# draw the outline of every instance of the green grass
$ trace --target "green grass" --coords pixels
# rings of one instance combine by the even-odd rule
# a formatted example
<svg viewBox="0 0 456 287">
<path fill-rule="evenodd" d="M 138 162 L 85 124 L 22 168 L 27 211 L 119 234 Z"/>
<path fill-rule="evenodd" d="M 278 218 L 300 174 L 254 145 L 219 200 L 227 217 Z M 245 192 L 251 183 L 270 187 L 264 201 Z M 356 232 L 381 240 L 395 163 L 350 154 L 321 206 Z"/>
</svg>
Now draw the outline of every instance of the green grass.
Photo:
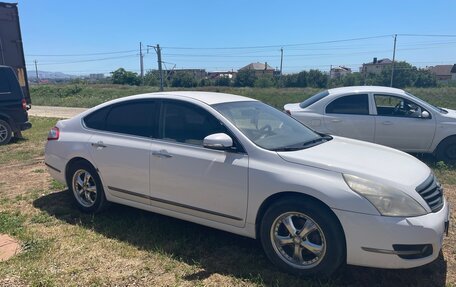
<svg viewBox="0 0 456 287">
<path fill-rule="evenodd" d="M 47 85 L 31 86 L 31 93 L 32 101 L 34 105 L 66 106 L 71 107 L 92 107 L 96 105 L 116 98 L 143 93 L 157 92 L 159 88 L 145 86 L 103 85 L 71 84 L 64 85 Z M 220 92 L 231 93 L 246 96 L 260 100 L 280 109 L 287 103 L 294 102 L 299 102 L 322 90 L 314 88 L 246 88 L 224 87 L 199 87 L 194 89 L 168 88 L 165 90 L 196 90 Z M 440 87 L 438 88 L 408 88 L 406 90 L 431 103 L 439 106 L 456 109 L 456 87 Z"/>
<path fill-rule="evenodd" d="M 54 126 L 58 119 L 50 118 L 45 118 L 31 117 L 29 119 L 33 126 L 32 128 L 23 132 L 24 139 L 14 139 L 7 145 L 0 146 L 0 166 L 9 164 L 26 162 L 44 156 L 44 146 L 47 139 L 47 135 L 50 129 Z"/>
</svg>

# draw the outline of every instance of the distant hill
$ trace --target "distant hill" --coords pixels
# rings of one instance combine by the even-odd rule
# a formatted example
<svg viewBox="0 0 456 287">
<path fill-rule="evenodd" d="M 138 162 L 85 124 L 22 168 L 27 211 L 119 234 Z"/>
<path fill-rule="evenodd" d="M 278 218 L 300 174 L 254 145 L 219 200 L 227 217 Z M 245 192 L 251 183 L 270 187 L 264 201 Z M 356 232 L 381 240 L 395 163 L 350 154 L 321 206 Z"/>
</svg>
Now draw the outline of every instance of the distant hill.
<svg viewBox="0 0 456 287">
<path fill-rule="evenodd" d="M 38 76 L 41 80 L 46 79 L 53 79 L 51 80 L 60 79 L 71 79 L 78 78 L 78 76 L 66 74 L 61 72 L 52 72 L 42 71 L 38 71 Z M 36 79 L 36 75 L 35 71 L 28 71 L 27 75 L 30 80 Z"/>
</svg>

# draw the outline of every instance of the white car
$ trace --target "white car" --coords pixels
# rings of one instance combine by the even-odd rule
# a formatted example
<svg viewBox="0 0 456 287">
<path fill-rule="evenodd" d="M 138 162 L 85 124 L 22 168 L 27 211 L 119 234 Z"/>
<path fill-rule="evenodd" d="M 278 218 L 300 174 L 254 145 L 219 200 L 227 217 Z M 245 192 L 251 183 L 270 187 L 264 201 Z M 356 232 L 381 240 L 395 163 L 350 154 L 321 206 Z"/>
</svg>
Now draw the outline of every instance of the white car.
<svg viewBox="0 0 456 287">
<path fill-rule="evenodd" d="M 433 153 L 438 159 L 452 163 L 456 162 L 456 111 L 436 107 L 402 90 L 388 87 L 370 86 L 355 86 L 331 89 L 319 93 L 300 103 L 288 104 L 284 106 L 286 112 L 309 127 L 321 133 L 343 136 L 388 146 L 408 152 L 421 153 Z"/>
<path fill-rule="evenodd" d="M 67 184 L 79 208 L 87 212 L 98 212 L 107 201 L 123 204 L 182 219 L 253 238 L 259 238 L 269 259 L 283 270 L 300 275 L 330 274 L 344 263 L 356 265 L 387 268 L 409 268 L 429 263 L 438 257 L 449 221 L 449 207 L 440 184 L 427 166 L 408 154 L 382 146 L 355 140 L 318 134 L 284 113 L 253 99 L 234 95 L 202 92 L 169 92 L 132 96 L 107 102 L 68 120 L 61 120 L 49 133 L 45 151 L 45 162 L 51 175 L 57 180 Z"/>
</svg>

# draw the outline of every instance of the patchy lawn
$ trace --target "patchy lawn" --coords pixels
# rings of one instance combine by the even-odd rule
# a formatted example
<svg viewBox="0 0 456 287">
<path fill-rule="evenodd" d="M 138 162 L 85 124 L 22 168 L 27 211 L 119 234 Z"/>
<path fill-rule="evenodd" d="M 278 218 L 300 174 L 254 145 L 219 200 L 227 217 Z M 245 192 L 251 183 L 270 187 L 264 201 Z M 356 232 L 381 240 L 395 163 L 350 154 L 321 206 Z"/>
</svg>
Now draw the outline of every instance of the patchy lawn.
<svg viewBox="0 0 456 287">
<path fill-rule="evenodd" d="M 257 241 L 168 217 L 114 204 L 102 213 L 94 216 L 80 213 L 72 202 L 71 196 L 65 187 L 52 180 L 46 171 L 42 160 L 43 148 L 47 132 L 55 123 L 56 119 L 31 118 L 34 128 L 24 133 L 25 139 L 0 148 L 0 231 L 21 240 L 23 252 L 9 261 L 0 263 L 0 286 L 157 286 L 446 286 L 453 286 L 456 282 L 456 236 L 454 228 L 445 240 L 443 252 L 436 261 L 423 267 L 407 270 L 387 270 L 346 266 L 329 279 L 301 279 L 281 272 L 269 263 Z M 455 169 L 426 159 L 436 172 L 444 184 L 446 195 L 455 207 L 456 195 Z M 452 221 L 456 220 L 453 212 Z"/>
</svg>

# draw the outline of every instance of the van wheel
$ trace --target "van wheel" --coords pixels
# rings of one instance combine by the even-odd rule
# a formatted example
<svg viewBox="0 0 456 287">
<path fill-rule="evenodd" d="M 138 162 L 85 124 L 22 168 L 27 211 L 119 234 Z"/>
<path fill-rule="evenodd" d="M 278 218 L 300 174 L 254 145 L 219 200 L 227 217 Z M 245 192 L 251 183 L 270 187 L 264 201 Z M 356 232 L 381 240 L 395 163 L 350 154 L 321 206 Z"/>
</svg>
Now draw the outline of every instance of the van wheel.
<svg viewBox="0 0 456 287">
<path fill-rule="evenodd" d="M 456 162 L 456 137 L 452 137 L 444 140 L 439 144 L 437 150 L 436 155 L 436 159 L 439 161 L 443 161 L 446 163 L 451 164 L 455 164 Z"/>
<path fill-rule="evenodd" d="M 274 203 L 266 212 L 262 220 L 260 232 L 261 240 L 264 250 L 269 259 L 277 266 L 283 270 L 290 273 L 301 276 L 320 275 L 327 276 L 331 274 L 341 266 L 345 260 L 345 238 L 342 229 L 334 216 L 321 204 L 312 200 L 308 200 L 304 198 L 288 198 Z"/>
<path fill-rule="evenodd" d="M 12 131 L 11 127 L 6 121 L 2 120 L 0 120 L 0 145 L 4 145 L 9 143 L 11 139 L 12 135 Z"/>
<path fill-rule="evenodd" d="M 73 164 L 68 171 L 68 186 L 79 209 L 84 212 L 89 213 L 96 213 L 102 211 L 106 204 L 106 200 L 102 184 L 97 172 L 89 163 L 83 161 Z"/>
</svg>

